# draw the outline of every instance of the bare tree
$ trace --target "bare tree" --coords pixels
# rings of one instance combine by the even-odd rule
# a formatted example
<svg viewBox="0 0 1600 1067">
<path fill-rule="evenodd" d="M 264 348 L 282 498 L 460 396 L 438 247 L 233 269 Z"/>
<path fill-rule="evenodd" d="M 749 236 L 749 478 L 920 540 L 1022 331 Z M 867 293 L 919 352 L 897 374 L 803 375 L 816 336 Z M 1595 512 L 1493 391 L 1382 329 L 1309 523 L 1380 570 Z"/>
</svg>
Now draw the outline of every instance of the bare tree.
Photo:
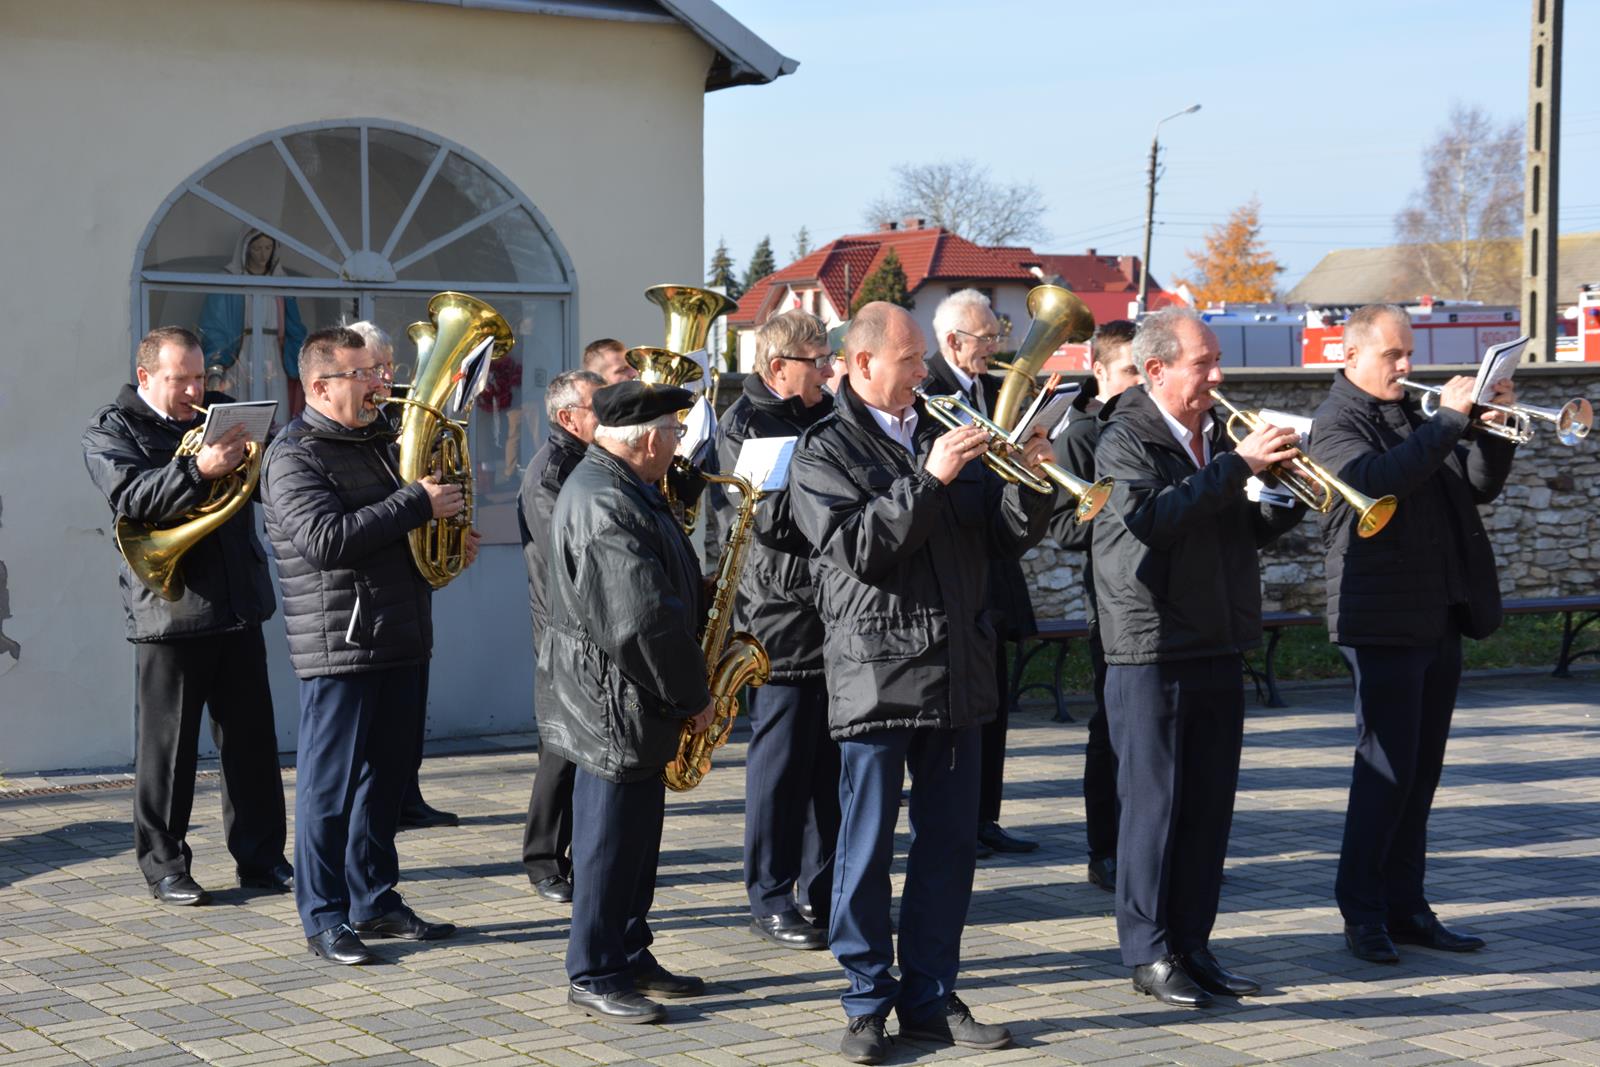
<svg viewBox="0 0 1600 1067">
<path fill-rule="evenodd" d="M 1031 183 L 1000 184 L 991 179 L 988 170 L 969 159 L 896 166 L 894 191 L 872 202 L 865 211 L 865 225 L 875 229 L 879 223 L 917 216 L 981 245 L 998 245 L 1043 238 L 1044 200 L 1039 188 Z"/>
<path fill-rule="evenodd" d="M 1458 299 L 1479 299 L 1502 291 L 1517 269 L 1515 237 L 1520 234 L 1523 196 L 1523 124 L 1517 120 L 1498 127 L 1482 108 L 1454 105 L 1447 124 L 1423 153 L 1423 183 L 1395 220 L 1398 239 L 1411 247 L 1412 264 L 1436 296 Z"/>
</svg>

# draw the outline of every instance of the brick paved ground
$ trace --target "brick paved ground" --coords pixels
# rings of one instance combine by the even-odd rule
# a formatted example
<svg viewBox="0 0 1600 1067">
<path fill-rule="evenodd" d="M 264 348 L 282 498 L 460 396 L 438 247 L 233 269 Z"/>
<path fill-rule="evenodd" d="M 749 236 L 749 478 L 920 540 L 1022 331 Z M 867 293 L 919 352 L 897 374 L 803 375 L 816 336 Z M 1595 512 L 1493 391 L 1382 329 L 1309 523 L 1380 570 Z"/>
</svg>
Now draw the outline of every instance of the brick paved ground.
<svg viewBox="0 0 1600 1067">
<path fill-rule="evenodd" d="M 779 951 L 745 933 L 741 868 L 742 747 L 734 744 L 701 790 L 670 799 L 654 925 L 662 962 L 711 981 L 707 998 L 674 1004 L 669 1026 L 619 1029 L 584 1019 L 563 1002 L 564 909 L 533 898 L 514 860 L 535 756 L 519 750 L 430 758 L 424 770 L 428 798 L 465 815 L 462 829 L 402 834 L 403 890 L 420 912 L 464 926 L 457 940 L 428 946 L 381 942 L 387 966 L 334 968 L 307 955 L 290 899 L 231 891 L 214 779 L 201 786 L 193 832 L 197 878 L 218 893 L 206 909 L 166 909 L 151 902 L 131 859 L 127 788 L 0 800 L 0 1065 L 94 1064 L 505 1063 L 835 1063 L 841 982 L 830 955 Z M 1349 758 L 1348 691 L 1298 690 L 1288 711 L 1251 716 L 1221 919 L 1213 943 L 1225 963 L 1267 980 L 1269 995 L 1199 1013 L 1169 1010 L 1133 993 L 1116 954 L 1109 896 L 1082 882 L 1081 727 L 1050 725 L 1036 712 L 1013 724 L 1006 824 L 1044 841 L 1034 856 L 981 864 L 965 942 L 961 993 L 983 1019 L 1008 1023 L 1020 1039 L 1014 1050 L 965 1056 L 913 1042 L 897 1046 L 894 1061 L 1229 1063 L 1600 1062 L 1600 830 L 1600 674 L 1565 682 L 1529 677 L 1475 680 L 1464 693 L 1433 829 L 1430 887 L 1443 917 L 1491 938 L 1487 951 L 1463 957 L 1410 949 L 1398 968 L 1362 964 L 1343 953 L 1330 895 Z"/>
</svg>

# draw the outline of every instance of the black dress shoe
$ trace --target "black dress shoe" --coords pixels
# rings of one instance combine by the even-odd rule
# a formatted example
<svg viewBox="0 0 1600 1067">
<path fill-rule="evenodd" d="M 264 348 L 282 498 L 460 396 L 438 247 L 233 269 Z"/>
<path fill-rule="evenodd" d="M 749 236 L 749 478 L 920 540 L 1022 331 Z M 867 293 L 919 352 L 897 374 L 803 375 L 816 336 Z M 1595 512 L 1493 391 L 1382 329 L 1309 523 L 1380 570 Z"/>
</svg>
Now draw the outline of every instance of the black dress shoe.
<svg viewBox="0 0 1600 1067">
<path fill-rule="evenodd" d="M 334 963 L 344 965 L 361 965 L 373 962 L 374 958 L 352 928 L 346 924 L 341 924 L 307 939 L 308 946 L 313 954 Z"/>
<path fill-rule="evenodd" d="M 446 939 L 456 933 L 456 925 L 449 923 L 434 923 L 424 920 L 408 907 L 401 907 L 382 916 L 369 920 L 357 921 L 353 925 L 356 932 L 380 937 L 395 938 L 416 941 L 430 941 Z"/>
<path fill-rule="evenodd" d="M 983 842 L 981 838 L 976 842 L 975 855 L 975 859 L 980 860 L 990 858 L 994 855 L 994 850 Z"/>
<path fill-rule="evenodd" d="M 602 1018 L 621 1024 L 643 1024 L 663 1022 L 668 1014 L 664 1007 L 635 991 L 627 990 L 601 994 L 583 989 L 576 985 L 569 985 L 568 1002 L 590 1016 Z"/>
<path fill-rule="evenodd" d="M 1114 856 L 1094 858 L 1090 860 L 1087 870 L 1089 882 L 1108 892 L 1115 892 L 1116 886 L 1116 860 Z"/>
<path fill-rule="evenodd" d="M 1361 960 L 1374 963 L 1393 964 L 1399 962 L 1399 955 L 1385 925 L 1381 923 L 1364 923 L 1356 924 L 1346 923 L 1344 929 L 1345 942 L 1351 953 Z"/>
<path fill-rule="evenodd" d="M 827 925 L 826 921 L 820 921 L 815 908 L 810 903 L 796 903 L 796 911 L 805 922 L 825 930 Z"/>
<path fill-rule="evenodd" d="M 403 830 L 442 827 L 454 827 L 459 825 L 459 818 L 457 814 L 433 808 L 425 802 L 402 809 L 397 824 L 397 830 Z"/>
<path fill-rule="evenodd" d="M 674 975 L 658 964 L 651 969 L 634 973 L 634 987 L 636 992 L 665 999 L 678 999 L 705 995 L 705 981 L 700 977 Z"/>
<path fill-rule="evenodd" d="M 570 880 L 559 875 L 553 875 L 535 881 L 530 875 L 530 881 L 537 895 L 548 901 L 559 903 L 568 903 L 572 902 L 573 890 Z"/>
<path fill-rule="evenodd" d="M 947 1000 L 944 1012 L 932 1018 L 921 1020 L 902 1020 L 898 1035 L 903 1038 L 917 1039 L 980 1049 L 1002 1049 L 1010 1046 L 1013 1038 L 1007 1028 L 997 1024 L 980 1024 L 973 1018 L 970 1011 L 956 994 L 951 994 Z"/>
<path fill-rule="evenodd" d="M 292 892 L 294 870 L 285 860 L 264 871 L 249 871 L 242 869 L 238 870 L 238 883 L 241 888 L 267 890 L 280 893 Z"/>
<path fill-rule="evenodd" d="M 771 916 L 756 916 L 751 918 L 750 929 L 757 935 L 782 947 L 805 950 L 815 950 L 827 947 L 827 932 L 804 920 L 797 911 L 790 911 Z"/>
<path fill-rule="evenodd" d="M 1212 1003 L 1212 996 L 1197 984 L 1175 956 L 1169 955 L 1153 963 L 1136 966 L 1133 971 L 1132 984 L 1136 991 L 1149 995 L 1166 1004 L 1182 1007 L 1202 1007 Z"/>
<path fill-rule="evenodd" d="M 1026 853 L 1038 849 L 1038 842 L 1017 836 L 1007 831 L 996 822 L 987 822 L 979 825 L 978 839 L 981 844 L 999 853 Z"/>
<path fill-rule="evenodd" d="M 1387 924 L 1388 934 L 1393 942 L 1426 947 L 1449 952 L 1473 952 L 1486 946 L 1485 939 L 1473 935 L 1456 933 L 1448 929 L 1428 910 L 1400 920 L 1391 919 Z"/>
<path fill-rule="evenodd" d="M 1238 997 L 1253 995 L 1260 992 L 1260 983 L 1245 976 L 1233 973 L 1223 969 L 1209 949 L 1202 949 L 1195 952 L 1183 954 L 1180 959 L 1186 972 L 1203 990 L 1214 995 Z"/>
<path fill-rule="evenodd" d="M 152 897 L 160 902 L 177 906 L 195 906 L 207 904 L 210 900 L 210 895 L 185 872 L 164 877 L 150 886 Z"/>
<path fill-rule="evenodd" d="M 865 1015 L 850 1018 L 840 1044 L 840 1055 L 853 1063 L 878 1064 L 885 1059 L 893 1042 L 886 1031 L 886 1020 L 884 1016 Z"/>
</svg>

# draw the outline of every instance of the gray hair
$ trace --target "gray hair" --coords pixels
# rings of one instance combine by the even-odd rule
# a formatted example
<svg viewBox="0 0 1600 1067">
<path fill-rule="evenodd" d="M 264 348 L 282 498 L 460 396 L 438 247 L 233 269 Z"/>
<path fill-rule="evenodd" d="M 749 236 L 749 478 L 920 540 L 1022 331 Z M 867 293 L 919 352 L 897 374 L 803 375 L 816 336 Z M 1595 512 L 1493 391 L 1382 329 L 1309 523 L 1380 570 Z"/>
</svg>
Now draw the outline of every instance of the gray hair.
<svg viewBox="0 0 1600 1067">
<path fill-rule="evenodd" d="M 1410 315 L 1402 308 L 1393 304 L 1373 304 L 1363 306 L 1351 313 L 1344 324 L 1343 335 L 1345 348 L 1347 352 L 1353 338 L 1358 335 L 1361 341 L 1370 340 L 1371 335 L 1379 320 L 1387 316 L 1409 328 L 1411 324 Z"/>
<path fill-rule="evenodd" d="M 971 287 L 954 292 L 940 302 L 935 311 L 932 324 L 939 344 L 942 348 L 949 333 L 960 328 L 957 323 L 964 321 L 966 314 L 974 309 L 991 311 L 991 300 L 981 292 Z"/>
<path fill-rule="evenodd" d="M 756 331 L 755 370 L 763 378 L 770 378 L 773 359 L 791 355 L 810 346 L 827 346 L 827 330 L 821 320 L 807 312 L 795 308 L 771 318 Z"/>
<path fill-rule="evenodd" d="M 595 428 L 595 440 L 604 444 L 609 444 L 628 451 L 638 448 L 645 437 L 652 429 L 676 426 L 679 420 L 676 413 L 668 413 L 648 422 L 635 425 L 616 427 L 600 425 Z"/>
<path fill-rule="evenodd" d="M 1146 385 L 1150 384 L 1144 368 L 1148 360 L 1155 359 L 1165 366 L 1171 366 L 1181 354 L 1181 341 L 1178 331 L 1181 323 L 1188 323 L 1206 329 L 1204 319 L 1194 309 L 1186 307 L 1168 307 L 1147 316 L 1140 322 L 1132 343 L 1132 350 L 1135 364 Z"/>
<path fill-rule="evenodd" d="M 561 410 L 578 406 L 580 398 L 579 384 L 588 384 L 595 388 L 604 387 L 604 380 L 597 374 L 591 371 L 579 369 L 563 372 L 552 379 L 548 385 L 545 397 L 545 410 L 547 418 L 552 426 L 556 424 L 558 414 Z"/>
<path fill-rule="evenodd" d="M 394 351 L 390 336 L 380 327 L 367 319 L 350 324 L 347 328 L 360 335 L 363 339 L 367 348 L 374 350 L 380 350 L 392 356 Z"/>
</svg>

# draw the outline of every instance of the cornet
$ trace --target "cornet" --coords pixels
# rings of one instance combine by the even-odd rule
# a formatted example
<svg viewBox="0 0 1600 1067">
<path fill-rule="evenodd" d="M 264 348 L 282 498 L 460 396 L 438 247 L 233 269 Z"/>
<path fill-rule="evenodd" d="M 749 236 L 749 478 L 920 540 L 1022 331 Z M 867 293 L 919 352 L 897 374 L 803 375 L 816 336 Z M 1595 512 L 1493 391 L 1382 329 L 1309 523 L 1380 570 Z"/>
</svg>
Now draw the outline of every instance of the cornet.
<svg viewBox="0 0 1600 1067">
<path fill-rule="evenodd" d="M 1471 428 L 1521 444 L 1531 441 L 1535 434 L 1533 419 L 1543 420 L 1554 424 L 1558 440 L 1564 445 L 1575 446 L 1587 436 L 1592 424 L 1592 406 L 1586 398 L 1575 398 L 1558 409 L 1524 404 L 1503 405 L 1490 402 L 1479 403 L 1474 407 L 1505 413 L 1505 423 L 1486 422 L 1479 413 L 1475 413 L 1469 424 Z M 1437 412 L 1442 389 L 1401 378 L 1400 385 L 1422 392 L 1421 407 L 1423 415 L 1430 418 Z"/>
<path fill-rule="evenodd" d="M 1396 498 L 1391 495 L 1376 499 L 1366 496 L 1337 478 L 1296 448 L 1295 455 L 1288 460 L 1274 465 L 1265 472 L 1273 475 L 1283 487 L 1312 510 L 1324 514 L 1329 513 L 1341 497 L 1357 515 L 1357 535 L 1362 538 L 1372 537 L 1388 523 L 1397 507 Z M 1249 434 L 1270 424 L 1258 412 L 1239 410 L 1214 388 L 1209 395 L 1229 411 L 1225 429 L 1236 445 Z"/>
<path fill-rule="evenodd" d="M 1075 519 L 1079 524 L 1092 520 L 1109 500 L 1114 484 L 1113 478 L 1103 478 L 1091 484 L 1051 461 L 1041 462 L 1038 475 L 1020 460 L 1021 446 L 995 423 L 957 395 L 933 395 L 917 390 L 929 414 L 948 428 L 953 429 L 975 424 L 988 434 L 988 449 L 982 457 L 986 465 L 1005 481 L 1023 486 L 1038 493 L 1050 493 L 1058 485 L 1076 499 Z"/>
</svg>

